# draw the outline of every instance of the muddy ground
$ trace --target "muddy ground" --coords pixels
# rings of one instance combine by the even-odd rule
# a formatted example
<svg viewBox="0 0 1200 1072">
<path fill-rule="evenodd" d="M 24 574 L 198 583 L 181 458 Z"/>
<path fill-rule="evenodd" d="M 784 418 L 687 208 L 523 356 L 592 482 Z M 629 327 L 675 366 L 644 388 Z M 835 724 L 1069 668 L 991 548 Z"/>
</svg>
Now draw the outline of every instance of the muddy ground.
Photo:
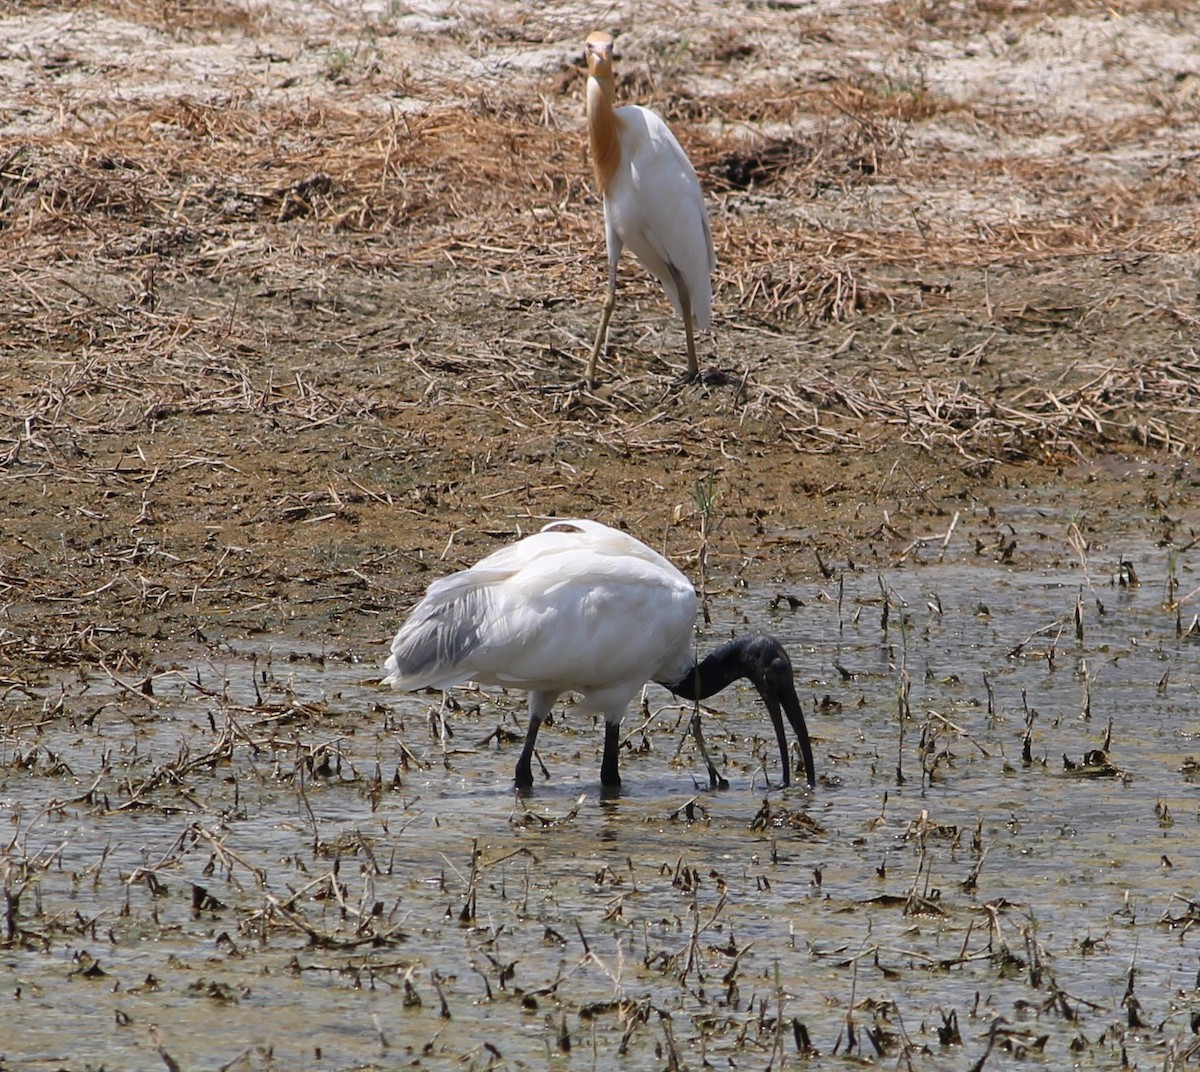
<svg viewBox="0 0 1200 1072">
<path fill-rule="evenodd" d="M 675 1067 L 719 1060 L 907 1059 L 909 1067 L 1026 1067 L 1026 1060 L 1181 1068 L 1194 1058 L 1194 775 L 1197 528 L 1200 11 L 1160 0 L 923 3 L 919 0 L 676 4 L 0 3 L 0 813 L 2 1068 L 153 1067 L 523 1067 L 604 1061 Z M 678 711 L 630 728 L 631 795 L 604 808 L 575 802 L 594 789 L 594 727 L 567 709 L 546 746 L 554 776 L 528 813 L 505 797 L 511 762 L 498 721 L 520 735 L 519 699 L 490 697 L 441 722 L 435 698 L 393 697 L 373 685 L 390 635 L 429 581 L 558 516 L 616 522 L 665 551 L 712 596 L 713 634 L 762 613 L 787 632 L 819 745 L 819 790 L 759 800 L 772 745 L 749 708 L 710 729 L 737 784 L 732 793 L 690 800 Z M 657 286 L 627 257 L 599 385 L 580 384 L 605 285 L 601 215 L 584 154 L 581 41 L 595 27 L 618 32 L 620 96 L 664 113 L 695 163 L 708 199 L 719 264 L 701 383 L 682 384 L 683 334 Z M 931 583 L 907 569 L 946 551 L 946 571 Z M 695 960 L 701 907 L 720 942 Z M 1125 541 L 1150 582 L 1136 590 Z M 1150 1030 L 1132 999 L 1137 967 Z"/>
<path fill-rule="evenodd" d="M 1167 517 L 1189 525 L 1198 412 L 1196 266 L 1200 64 L 1194 49 L 1197 12 L 1158 2 L 943 5 L 820 3 L 589 10 L 586 6 L 478 5 L 165 5 L 134 2 L 0 7 L 0 240 L 2 244 L 0 650 L 8 689 L 39 681 L 49 668 L 102 661 L 113 670 L 145 670 L 175 638 L 261 631 L 385 636 L 428 579 L 556 516 L 583 514 L 628 526 L 698 575 L 703 513 L 709 577 L 812 578 L 822 563 L 889 561 L 918 537 L 944 533 L 958 511 L 986 510 L 995 488 L 1053 480 L 1089 481 L 1096 527 L 1131 497 L 1157 496 Z M 620 31 L 620 97 L 660 109 L 691 153 L 707 192 L 718 254 L 715 330 L 704 351 L 705 383 L 680 386 L 683 334 L 655 284 L 628 258 L 600 386 L 589 392 L 578 383 L 603 296 L 602 224 L 584 153 L 579 41 L 593 24 Z M 1106 456 L 1154 462 L 1144 487 L 1093 461 Z"/>
</svg>

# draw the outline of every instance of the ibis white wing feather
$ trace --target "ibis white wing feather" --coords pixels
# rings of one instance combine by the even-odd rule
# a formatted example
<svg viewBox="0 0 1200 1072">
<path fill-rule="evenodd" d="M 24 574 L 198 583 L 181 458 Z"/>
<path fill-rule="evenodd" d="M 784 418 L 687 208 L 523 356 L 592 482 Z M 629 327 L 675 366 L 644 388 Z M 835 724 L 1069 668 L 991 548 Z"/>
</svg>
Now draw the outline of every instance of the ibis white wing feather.
<svg viewBox="0 0 1200 1072">
<path fill-rule="evenodd" d="M 471 568 L 435 582 L 394 639 L 385 682 L 401 688 L 444 687 L 468 681 L 546 692 L 577 691 L 591 710 L 627 702 L 647 680 L 672 679 L 690 664 L 696 597 L 692 585 L 666 559 L 629 535 L 591 521 L 561 522 L 485 558 Z"/>
</svg>

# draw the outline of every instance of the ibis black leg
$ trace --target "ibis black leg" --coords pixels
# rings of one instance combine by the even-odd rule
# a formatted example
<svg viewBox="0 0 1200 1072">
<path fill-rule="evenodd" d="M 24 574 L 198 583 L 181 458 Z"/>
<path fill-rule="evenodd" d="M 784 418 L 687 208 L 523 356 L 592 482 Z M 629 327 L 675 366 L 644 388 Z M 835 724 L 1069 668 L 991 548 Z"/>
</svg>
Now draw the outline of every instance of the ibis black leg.
<svg viewBox="0 0 1200 1072">
<path fill-rule="evenodd" d="M 601 769 L 601 785 L 606 788 L 618 788 L 621 783 L 618 764 L 621 724 L 606 721 L 604 747 Z"/>
<path fill-rule="evenodd" d="M 517 763 L 514 784 L 518 791 L 525 792 L 533 787 L 532 763 L 536 741 L 541 724 L 549 715 L 557 694 L 549 693 L 531 692 L 529 696 L 529 721 L 525 741 Z"/>
<path fill-rule="evenodd" d="M 526 791 L 532 788 L 533 782 L 531 763 L 538 731 L 540 727 L 540 720 L 531 716 L 524 745 L 516 766 L 515 783 L 516 788 L 521 791 Z"/>
</svg>

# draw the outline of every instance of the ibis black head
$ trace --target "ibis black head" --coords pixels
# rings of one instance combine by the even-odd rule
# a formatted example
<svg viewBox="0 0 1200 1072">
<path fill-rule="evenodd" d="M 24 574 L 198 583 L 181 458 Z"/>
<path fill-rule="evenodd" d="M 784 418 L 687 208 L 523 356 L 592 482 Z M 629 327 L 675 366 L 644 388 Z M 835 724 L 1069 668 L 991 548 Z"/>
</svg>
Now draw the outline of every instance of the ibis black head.
<svg viewBox="0 0 1200 1072">
<path fill-rule="evenodd" d="M 774 727 L 780 751 L 784 786 L 791 783 L 788 744 L 783 720 L 785 715 L 800 744 L 805 766 L 806 781 L 810 787 L 815 785 L 815 769 L 810 738 L 795 687 L 790 657 L 777 638 L 764 634 L 752 634 L 730 640 L 705 657 L 675 683 L 662 683 L 674 693 L 686 699 L 701 700 L 717 693 L 735 680 L 747 678 L 754 684 L 766 706 Z"/>
</svg>

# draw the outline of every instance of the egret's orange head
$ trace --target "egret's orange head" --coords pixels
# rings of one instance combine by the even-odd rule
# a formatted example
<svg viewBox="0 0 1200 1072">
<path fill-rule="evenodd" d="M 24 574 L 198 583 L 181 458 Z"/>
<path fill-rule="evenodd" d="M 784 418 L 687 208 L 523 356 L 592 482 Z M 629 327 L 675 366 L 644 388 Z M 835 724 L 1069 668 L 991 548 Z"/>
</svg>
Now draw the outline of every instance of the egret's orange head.
<svg viewBox="0 0 1200 1072">
<path fill-rule="evenodd" d="M 585 43 L 585 54 L 589 72 L 594 77 L 611 77 L 613 72 L 613 57 L 614 47 L 612 35 L 602 31 L 595 31 L 588 36 Z"/>
</svg>

